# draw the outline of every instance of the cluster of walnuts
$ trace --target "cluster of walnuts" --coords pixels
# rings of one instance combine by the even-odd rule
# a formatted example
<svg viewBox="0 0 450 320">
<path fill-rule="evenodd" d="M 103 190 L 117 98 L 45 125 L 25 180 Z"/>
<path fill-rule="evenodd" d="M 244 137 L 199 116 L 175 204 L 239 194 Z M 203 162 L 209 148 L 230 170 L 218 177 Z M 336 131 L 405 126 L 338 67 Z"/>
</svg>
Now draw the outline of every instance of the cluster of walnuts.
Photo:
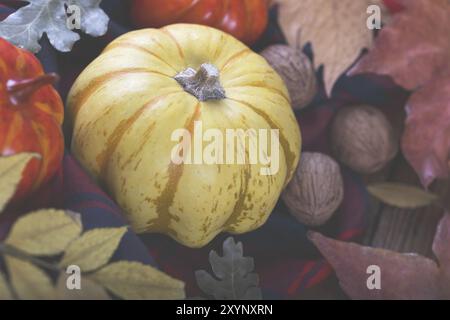
<svg viewBox="0 0 450 320">
<path fill-rule="evenodd" d="M 366 105 L 355 105 L 342 108 L 337 112 L 330 129 L 330 137 L 333 158 L 325 154 L 304 152 L 294 177 L 283 193 L 282 198 L 293 216 L 303 223 L 309 226 L 319 226 L 325 224 L 339 207 L 343 200 L 344 194 L 344 187 L 340 163 L 354 171 L 361 174 L 373 174 L 384 168 L 398 153 L 399 145 L 396 132 L 384 114 L 374 107 Z M 298 111 L 310 105 L 318 90 L 317 80 L 314 67 L 309 58 L 300 50 L 284 45 L 273 45 L 263 51 L 262 55 L 279 74 L 284 81 L 291 97 L 293 109 Z"/>
<path fill-rule="evenodd" d="M 337 114 L 330 129 L 330 137 L 333 155 L 340 163 L 361 174 L 373 174 L 384 168 L 396 155 L 398 151 L 398 141 L 395 131 L 384 114 L 374 107 L 363 105 L 357 105 L 342 108 Z M 344 188 L 340 166 L 337 161 L 325 154 L 304 152 L 302 156 L 294 178 L 283 193 L 282 198 L 292 214 L 301 222 L 310 226 L 320 226 L 327 222 L 338 208 L 343 200 Z"/>
</svg>

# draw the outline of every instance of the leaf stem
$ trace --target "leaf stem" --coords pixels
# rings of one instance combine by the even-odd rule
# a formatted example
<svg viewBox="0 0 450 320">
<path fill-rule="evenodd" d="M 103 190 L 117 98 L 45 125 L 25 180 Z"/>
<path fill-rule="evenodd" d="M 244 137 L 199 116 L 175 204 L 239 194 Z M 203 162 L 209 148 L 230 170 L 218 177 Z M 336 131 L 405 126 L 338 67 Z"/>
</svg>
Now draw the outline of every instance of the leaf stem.
<svg viewBox="0 0 450 320">
<path fill-rule="evenodd" d="M 31 256 L 23 251 L 5 243 L 0 243 L 0 254 L 7 255 L 24 261 L 31 262 L 31 263 L 51 271 L 61 271 L 61 269 L 56 265 L 47 262 L 35 257 Z"/>
</svg>

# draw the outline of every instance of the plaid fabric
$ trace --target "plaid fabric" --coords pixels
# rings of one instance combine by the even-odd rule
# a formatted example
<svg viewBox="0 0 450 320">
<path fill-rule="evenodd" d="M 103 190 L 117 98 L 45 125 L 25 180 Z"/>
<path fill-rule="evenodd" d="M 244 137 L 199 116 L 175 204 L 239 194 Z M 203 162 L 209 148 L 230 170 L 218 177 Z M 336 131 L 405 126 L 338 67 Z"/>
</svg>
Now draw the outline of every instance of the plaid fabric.
<svg viewBox="0 0 450 320">
<path fill-rule="evenodd" d="M 245 255 L 255 258 L 256 271 L 260 276 L 264 297 L 270 299 L 293 298 L 304 290 L 313 286 L 327 278 L 332 271 L 306 238 L 306 228 L 289 215 L 281 201 L 267 223 L 257 231 L 234 237 L 244 244 Z M 23 206 L 20 211 L 46 207 L 66 208 L 81 213 L 85 228 L 120 226 L 125 224 L 120 208 L 90 180 L 68 152 L 58 175 Z M 389 110 L 403 104 L 406 95 L 386 80 L 378 78 L 358 77 L 351 79 L 343 77 L 335 88 L 334 97 L 331 101 L 326 99 L 322 92 L 310 108 L 298 114 L 304 141 L 304 150 L 329 153 L 327 128 L 335 112 L 340 106 L 355 103 L 369 103 Z M 186 282 L 188 296 L 193 297 L 202 295 L 194 280 L 194 270 L 204 269 L 209 270 L 208 255 L 211 250 L 221 251 L 223 241 L 228 235 L 221 235 L 203 249 L 190 249 L 182 246 L 166 236 L 153 234 L 138 237 L 129 231 L 114 258 L 140 261 L 158 266 L 165 272 Z M 101 51 L 110 41 L 130 29 L 127 25 L 125 1 L 108 0 L 103 2 L 103 6 L 112 19 L 108 34 L 100 38 L 95 39 L 85 36 L 75 46 L 72 52 L 67 54 L 58 53 L 50 47 L 47 41 L 43 41 L 43 49 L 38 55 L 46 70 L 59 73 L 62 80 L 57 86 L 64 100 L 74 80 L 80 73 Z M 360 177 L 343 167 L 345 190 L 345 198 L 343 204 L 330 222 L 318 231 L 341 240 L 357 240 L 363 233 L 366 222 L 365 214 L 368 202 L 366 191 Z M 260 42 L 253 48 L 257 51 L 270 44 L 283 43 L 284 39 L 276 23 L 276 11 L 272 10 L 270 26 Z M 17 217 L 17 210 L 11 210 L 0 219 L 0 238 L 4 236 L 13 220 Z M 8 1 L 8 8 L 5 1 L 0 1 L 0 20 L 13 11 L 15 1 Z M 67 141 L 71 134 L 66 131 Z"/>
</svg>

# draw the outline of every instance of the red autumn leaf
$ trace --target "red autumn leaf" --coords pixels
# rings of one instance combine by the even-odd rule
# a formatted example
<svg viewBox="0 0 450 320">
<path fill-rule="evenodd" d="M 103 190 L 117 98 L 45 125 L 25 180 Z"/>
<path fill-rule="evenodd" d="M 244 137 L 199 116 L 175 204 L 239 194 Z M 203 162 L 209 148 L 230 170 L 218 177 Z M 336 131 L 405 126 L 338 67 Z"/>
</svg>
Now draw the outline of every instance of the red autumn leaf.
<svg viewBox="0 0 450 320">
<path fill-rule="evenodd" d="M 414 93 L 407 104 L 407 117 L 405 131 L 402 140 L 402 148 L 405 155 L 408 160 L 419 174 L 422 182 L 426 186 L 430 185 L 436 177 L 447 178 L 449 174 L 450 130 L 450 76 L 446 76 L 432 81 L 426 86 Z"/>
<path fill-rule="evenodd" d="M 400 12 L 403 8 L 402 4 L 400 4 L 399 0 L 384 0 L 384 2 L 386 6 L 389 10 L 390 12 L 395 13 Z"/>
<path fill-rule="evenodd" d="M 373 49 L 356 64 L 348 74 L 353 75 L 367 73 L 372 73 L 390 76 L 399 85 L 408 90 L 418 90 L 411 98 L 407 105 L 408 117 L 402 147 L 405 156 L 419 175 L 423 184 L 428 187 L 436 178 L 449 178 L 450 130 L 450 0 L 397 0 L 405 9 L 392 17 L 392 21 L 380 33 Z"/>
<path fill-rule="evenodd" d="M 313 232 L 308 235 L 311 240 L 332 266 L 338 276 L 342 289 L 353 299 L 450 299 L 450 215 L 446 214 L 439 224 L 433 245 L 433 249 L 439 260 L 439 264 L 428 258 L 414 254 L 403 254 L 387 250 L 366 247 L 351 243 L 334 240 Z M 380 289 L 369 289 L 367 284 L 371 273 L 367 272 L 370 266 L 378 266 L 381 274 Z"/>
<path fill-rule="evenodd" d="M 409 90 L 414 90 L 437 77 L 450 74 L 450 43 L 449 39 L 450 29 L 450 2 L 446 0 L 399 0 L 405 7 L 403 11 L 393 16 L 391 23 L 382 29 L 375 43 L 375 47 L 349 71 L 350 75 L 366 73 L 373 73 L 391 76 L 397 84 Z"/>
</svg>

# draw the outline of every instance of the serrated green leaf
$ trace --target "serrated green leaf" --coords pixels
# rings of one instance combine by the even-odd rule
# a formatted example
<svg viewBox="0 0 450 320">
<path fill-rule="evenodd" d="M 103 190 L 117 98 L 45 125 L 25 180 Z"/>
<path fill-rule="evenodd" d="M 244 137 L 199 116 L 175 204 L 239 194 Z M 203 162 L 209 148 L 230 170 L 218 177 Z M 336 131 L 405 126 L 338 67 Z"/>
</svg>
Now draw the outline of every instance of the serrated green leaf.
<svg viewBox="0 0 450 320">
<path fill-rule="evenodd" d="M 14 224 L 8 237 L 6 243 L 11 245 L 29 254 L 43 256 L 54 255 L 62 253 L 71 242 L 81 235 L 82 228 L 81 219 L 79 214 L 69 211 L 45 209 L 28 214 L 21 218 Z"/>
<path fill-rule="evenodd" d="M 70 275 L 65 273 L 61 273 L 58 279 L 57 284 L 57 298 L 60 300 L 110 300 L 111 298 L 103 287 L 87 277 L 88 276 L 81 276 L 81 289 L 75 289 L 69 290 L 67 284 L 67 280 Z"/>
<path fill-rule="evenodd" d="M 368 187 L 368 191 L 375 197 L 381 201 L 391 206 L 406 209 L 414 209 L 430 205 L 434 203 L 439 199 L 437 195 L 423 190 L 417 187 L 398 183 L 379 183 L 369 186 Z"/>
<path fill-rule="evenodd" d="M 74 241 L 68 246 L 66 251 L 60 264 L 62 267 L 66 267 L 70 265 L 75 265 L 80 267 L 83 272 L 89 272 L 97 269 L 107 264 L 117 248 L 122 238 L 127 231 L 126 226 L 121 228 L 108 228 L 91 230 L 85 233 L 79 238 Z"/>
<path fill-rule="evenodd" d="M 13 297 L 7 281 L 5 276 L 0 270 L 0 300 L 9 300 L 13 299 Z"/>
<path fill-rule="evenodd" d="M 185 299 L 184 283 L 167 275 L 153 267 L 136 262 L 120 261 L 106 266 L 93 274 L 92 276 L 97 282 L 101 284 L 117 296 L 129 300 L 145 300 L 168 299 Z"/>
<path fill-rule="evenodd" d="M 49 277 L 47 274 L 37 267 L 29 262 L 7 256 L 5 259 L 9 272 L 11 285 L 19 299 L 26 300 L 40 300 L 55 299 L 55 290 Z"/>
<path fill-rule="evenodd" d="M 28 5 L 19 9 L 14 13 L 10 15 L 0 23 L 0 36 L 19 47 L 27 49 L 33 52 L 38 52 L 41 48 L 39 41 L 45 32 L 53 47 L 62 52 L 67 52 L 71 50 L 74 43 L 80 39 L 79 34 L 68 27 L 68 17 L 66 13 L 66 6 L 79 9 L 80 25 L 80 30 L 92 36 L 96 37 L 104 35 L 107 31 L 109 19 L 103 10 L 99 7 L 101 0 L 68 0 L 64 1 L 56 0 L 27 0 Z M 71 15 L 76 12 L 70 12 Z"/>
<path fill-rule="evenodd" d="M 14 155 L 5 157 L 0 157 L 0 213 L 1 213 L 9 201 L 14 195 L 19 184 L 22 178 L 22 174 L 27 165 L 31 159 L 36 158 L 40 158 L 40 155 L 32 153 L 22 153 Z"/>
<path fill-rule="evenodd" d="M 230 237 L 223 243 L 223 257 L 221 257 L 214 251 L 210 252 L 209 260 L 213 271 L 218 280 L 204 270 L 196 271 L 195 275 L 198 285 L 202 291 L 218 300 L 255 300 L 262 299 L 262 294 L 259 286 L 259 279 L 258 275 L 252 272 L 254 269 L 254 262 L 253 258 L 243 257 L 243 248 L 242 243 L 235 243 L 234 239 Z"/>
</svg>

